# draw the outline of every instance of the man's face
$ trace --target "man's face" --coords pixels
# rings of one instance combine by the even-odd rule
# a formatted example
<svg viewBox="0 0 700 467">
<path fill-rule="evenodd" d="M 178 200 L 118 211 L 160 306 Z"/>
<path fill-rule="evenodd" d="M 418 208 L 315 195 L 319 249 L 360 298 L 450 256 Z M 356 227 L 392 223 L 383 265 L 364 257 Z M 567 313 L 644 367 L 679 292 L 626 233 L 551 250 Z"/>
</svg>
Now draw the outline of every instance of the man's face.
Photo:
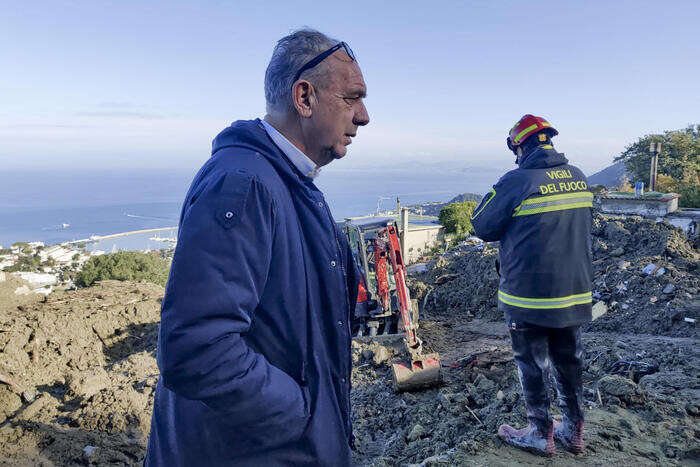
<svg viewBox="0 0 700 467">
<path fill-rule="evenodd" d="M 366 86 L 359 66 L 342 49 L 327 58 L 328 72 L 324 85 L 315 89 L 316 101 L 309 124 L 311 150 L 318 158 L 317 165 L 322 166 L 328 164 L 333 160 L 342 158 L 347 152 L 347 145 L 351 144 L 352 139 L 357 133 L 358 127 L 369 123 L 369 116 L 363 100 L 366 95 Z"/>
</svg>

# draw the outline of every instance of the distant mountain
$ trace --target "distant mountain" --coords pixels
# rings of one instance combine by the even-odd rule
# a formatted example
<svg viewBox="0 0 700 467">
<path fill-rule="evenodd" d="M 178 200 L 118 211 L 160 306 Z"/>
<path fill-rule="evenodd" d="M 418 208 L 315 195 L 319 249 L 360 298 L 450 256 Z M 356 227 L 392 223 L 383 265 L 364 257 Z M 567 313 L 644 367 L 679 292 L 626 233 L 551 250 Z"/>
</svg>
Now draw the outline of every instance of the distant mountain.
<svg viewBox="0 0 700 467">
<path fill-rule="evenodd" d="M 458 195 L 449 201 L 447 204 L 449 204 L 457 202 L 464 202 L 469 201 L 480 202 L 482 198 L 482 196 L 477 194 L 471 193 L 463 193 L 459 195 Z"/>
<path fill-rule="evenodd" d="M 620 185 L 623 176 L 627 175 L 625 168 L 624 162 L 618 162 L 594 174 L 587 177 L 589 186 L 596 185 L 596 184 L 605 186 L 607 188 L 615 187 Z"/>
<path fill-rule="evenodd" d="M 473 201 L 477 203 L 481 200 L 482 196 L 474 193 L 463 193 L 453 198 L 449 201 L 445 203 L 436 202 L 419 204 L 406 206 L 409 210 L 410 213 L 431 216 L 438 216 L 441 209 L 449 204 L 457 202 Z"/>
</svg>

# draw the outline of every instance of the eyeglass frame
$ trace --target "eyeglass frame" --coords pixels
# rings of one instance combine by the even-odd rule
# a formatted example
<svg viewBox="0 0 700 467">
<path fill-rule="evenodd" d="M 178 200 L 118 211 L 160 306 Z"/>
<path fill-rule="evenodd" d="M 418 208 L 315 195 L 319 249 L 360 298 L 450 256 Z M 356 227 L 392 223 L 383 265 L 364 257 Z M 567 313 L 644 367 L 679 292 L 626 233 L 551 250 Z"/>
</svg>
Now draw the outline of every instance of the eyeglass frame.
<svg viewBox="0 0 700 467">
<path fill-rule="evenodd" d="M 302 73 L 318 65 L 325 59 L 336 51 L 342 48 L 355 63 L 356 59 L 354 54 L 347 43 L 342 41 L 335 45 L 310 60 L 299 69 L 295 75 L 292 85 L 299 79 Z"/>
</svg>

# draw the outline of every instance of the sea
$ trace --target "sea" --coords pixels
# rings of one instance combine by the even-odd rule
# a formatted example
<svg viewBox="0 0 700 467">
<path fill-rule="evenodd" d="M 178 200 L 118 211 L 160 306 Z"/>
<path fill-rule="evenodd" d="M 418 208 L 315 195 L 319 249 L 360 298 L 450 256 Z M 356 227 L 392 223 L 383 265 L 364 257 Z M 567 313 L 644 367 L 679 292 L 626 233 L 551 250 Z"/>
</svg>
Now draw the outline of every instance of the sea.
<svg viewBox="0 0 700 467">
<path fill-rule="evenodd" d="M 189 185 L 197 170 L 86 170 L 75 167 L 56 170 L 28 170 L 3 173 L 0 177 L 0 246 L 7 247 L 18 241 L 40 241 L 48 245 L 137 230 L 167 228 L 171 229 L 106 239 L 86 246 L 90 250 L 114 251 L 121 250 L 146 250 L 163 248 L 173 245 L 165 239 L 176 237 L 180 210 Z M 323 192 L 336 220 L 395 209 L 397 196 L 403 205 L 431 202 L 445 202 L 464 192 L 484 194 L 498 178 L 502 170 L 489 167 L 419 166 L 413 164 L 397 168 L 334 169 L 330 166 L 322 170 L 315 183 Z"/>
</svg>

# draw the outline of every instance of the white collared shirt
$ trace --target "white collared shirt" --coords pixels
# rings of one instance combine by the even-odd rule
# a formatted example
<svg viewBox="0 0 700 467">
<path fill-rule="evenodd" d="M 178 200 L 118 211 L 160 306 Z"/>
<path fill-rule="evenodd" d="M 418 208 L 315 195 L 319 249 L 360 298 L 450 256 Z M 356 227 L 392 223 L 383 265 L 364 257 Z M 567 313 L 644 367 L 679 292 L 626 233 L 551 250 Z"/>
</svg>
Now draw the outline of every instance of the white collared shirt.
<svg viewBox="0 0 700 467">
<path fill-rule="evenodd" d="M 262 125 L 270 137 L 274 142 L 284 153 L 299 171 L 306 176 L 313 179 L 319 174 L 320 170 L 313 161 L 295 146 L 282 134 L 270 124 L 264 120 L 261 120 Z"/>
</svg>

